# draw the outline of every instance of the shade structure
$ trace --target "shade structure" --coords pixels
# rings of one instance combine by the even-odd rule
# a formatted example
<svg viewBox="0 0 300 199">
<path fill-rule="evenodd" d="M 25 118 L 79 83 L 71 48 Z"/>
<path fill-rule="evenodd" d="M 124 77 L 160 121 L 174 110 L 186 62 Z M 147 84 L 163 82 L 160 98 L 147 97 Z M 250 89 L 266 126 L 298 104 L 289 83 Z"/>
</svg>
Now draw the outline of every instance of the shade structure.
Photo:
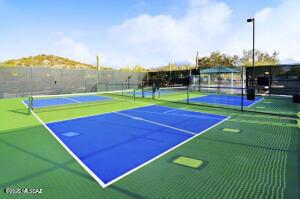
<svg viewBox="0 0 300 199">
<path fill-rule="evenodd" d="M 234 69 L 229 68 L 222 66 L 216 66 L 218 67 L 214 67 L 206 69 L 201 70 L 201 73 L 204 74 L 217 74 L 221 73 L 222 74 L 235 73 L 239 73 L 239 71 Z"/>
</svg>

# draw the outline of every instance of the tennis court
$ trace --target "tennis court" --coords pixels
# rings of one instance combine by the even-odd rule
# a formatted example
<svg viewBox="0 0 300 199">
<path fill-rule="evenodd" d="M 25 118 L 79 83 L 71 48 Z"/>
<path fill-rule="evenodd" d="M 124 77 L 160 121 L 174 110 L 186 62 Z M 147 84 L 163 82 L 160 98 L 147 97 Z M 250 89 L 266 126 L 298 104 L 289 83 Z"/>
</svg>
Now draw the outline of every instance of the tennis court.
<svg viewBox="0 0 300 199">
<path fill-rule="evenodd" d="M 261 97 L 256 97 L 255 100 L 249 100 L 248 101 L 247 96 L 230 95 L 205 95 L 207 96 L 202 96 L 193 98 L 189 98 L 190 102 L 200 103 L 217 104 L 233 106 L 241 106 L 242 102 L 244 107 L 249 107 L 264 99 Z"/>
<path fill-rule="evenodd" d="M 79 162 L 87 167 L 89 172 L 93 173 L 100 185 L 104 187 L 127 175 L 131 172 L 155 159 L 186 142 L 227 119 L 227 117 L 223 116 L 203 113 L 165 107 L 163 106 L 152 105 L 144 107 L 109 113 L 86 117 L 82 117 L 63 121 L 47 123 L 46 126 L 77 158 Z"/>
<path fill-rule="evenodd" d="M 69 95 L 71 96 L 63 97 L 65 96 L 61 97 L 57 96 L 58 97 L 53 96 L 42 98 L 34 101 L 33 105 L 32 103 L 32 108 L 39 108 L 53 106 L 57 106 L 71 104 L 75 104 L 91 102 L 96 102 L 106 100 L 111 100 L 111 98 L 107 97 L 100 96 L 94 95 L 75 96 Z M 25 100 L 23 101 L 28 107 L 29 103 L 29 100 Z"/>
<path fill-rule="evenodd" d="M 102 93 L 91 93 L 59 95 L 33 96 L 31 115 L 28 114 L 28 99 L 24 98 L 0 99 L 1 124 L 0 129 L 1 164 L 0 170 L 5 171 L 0 180 L 1 189 L 9 187 L 43 188 L 44 192 L 41 196 L 48 198 L 63 198 L 70 197 L 93 198 L 234 198 L 242 196 L 249 198 L 297 198 L 300 194 L 298 186 L 299 182 L 298 172 L 299 132 L 296 118 L 245 112 L 238 110 L 207 106 L 200 106 L 195 103 L 188 104 L 184 101 L 187 97 L 187 88 L 160 90 L 169 94 L 154 97 L 135 97 L 125 93 L 130 91 L 114 91 Z M 290 99 L 267 99 L 255 101 L 251 108 L 262 106 L 269 110 L 276 107 L 276 111 L 297 112 L 299 105 L 288 103 Z M 190 92 L 190 99 L 204 96 L 203 93 Z M 0 197 L 5 199 L 8 195 L 1 192 Z M 163 99 L 174 100 L 169 102 Z"/>
</svg>

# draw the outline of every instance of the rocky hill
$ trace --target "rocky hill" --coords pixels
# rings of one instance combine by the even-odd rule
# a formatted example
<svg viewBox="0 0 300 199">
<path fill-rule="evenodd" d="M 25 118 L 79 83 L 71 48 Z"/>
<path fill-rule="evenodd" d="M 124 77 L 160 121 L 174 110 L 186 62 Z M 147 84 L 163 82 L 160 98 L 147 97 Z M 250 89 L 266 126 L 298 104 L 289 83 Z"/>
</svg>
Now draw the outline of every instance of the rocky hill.
<svg viewBox="0 0 300 199">
<path fill-rule="evenodd" d="M 41 67 L 58 68 L 79 69 L 85 68 L 86 69 L 95 69 L 95 66 L 92 65 L 79 62 L 65 58 L 57 56 L 51 55 L 47 55 L 41 54 L 41 55 L 25 57 L 24 58 L 7 60 L 7 61 L 0 63 L 0 66 L 5 67 Z"/>
</svg>

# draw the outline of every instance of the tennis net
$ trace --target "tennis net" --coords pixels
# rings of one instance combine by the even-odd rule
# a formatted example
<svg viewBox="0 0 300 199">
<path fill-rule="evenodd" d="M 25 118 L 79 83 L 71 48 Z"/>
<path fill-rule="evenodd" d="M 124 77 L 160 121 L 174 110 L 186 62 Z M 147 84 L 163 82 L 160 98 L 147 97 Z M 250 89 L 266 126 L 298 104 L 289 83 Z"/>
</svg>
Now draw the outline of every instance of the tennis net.
<svg viewBox="0 0 300 199">
<path fill-rule="evenodd" d="M 23 101 L 27 106 L 29 110 L 42 111 L 46 111 L 58 109 L 66 109 L 80 107 L 98 105 L 107 105 L 113 103 L 123 102 L 127 100 L 135 100 L 135 90 L 131 89 L 130 90 L 112 91 L 99 92 L 87 93 L 74 93 L 70 94 L 50 95 L 43 95 L 31 96 L 26 100 Z"/>
<path fill-rule="evenodd" d="M 148 98 L 152 98 L 153 100 L 172 101 L 186 102 L 187 98 L 188 90 L 189 88 L 185 86 L 171 87 L 159 87 L 154 86 L 152 87 L 146 87 L 139 90 L 141 91 L 136 91 L 136 97 Z"/>
<path fill-rule="evenodd" d="M 228 108 L 230 107 L 235 109 L 239 109 L 242 104 L 246 99 L 246 94 L 243 98 L 241 94 L 242 92 L 242 88 L 224 87 L 209 87 L 187 86 L 183 86 L 179 87 L 163 87 L 157 90 L 157 94 L 156 94 L 154 99 L 157 100 L 170 102 L 183 103 L 199 105 L 211 106 L 215 107 Z M 244 100 L 242 103 L 242 97 Z"/>
</svg>

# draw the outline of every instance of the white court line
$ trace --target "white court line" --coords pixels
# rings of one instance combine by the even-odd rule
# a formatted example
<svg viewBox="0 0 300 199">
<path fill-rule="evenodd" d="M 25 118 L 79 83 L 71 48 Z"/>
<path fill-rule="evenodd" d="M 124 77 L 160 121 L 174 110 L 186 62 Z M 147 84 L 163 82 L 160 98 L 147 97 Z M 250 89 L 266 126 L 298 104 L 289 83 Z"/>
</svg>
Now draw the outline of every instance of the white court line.
<svg viewBox="0 0 300 199">
<path fill-rule="evenodd" d="M 234 106 L 240 107 L 241 105 L 242 104 L 238 105 L 232 105 L 219 103 L 215 103 L 203 102 L 199 101 L 201 102 L 198 102 L 199 103 L 213 104 L 217 105 L 221 105 Z M 248 106 L 243 106 L 247 108 L 248 108 L 261 101 L 262 100 L 264 100 L 263 96 L 261 99 Z M 237 101 L 234 99 L 227 99 L 225 100 L 232 101 Z M 198 101 L 194 101 L 196 104 L 197 102 Z M 205 96 L 201 96 L 199 97 L 203 97 Z M 208 94 L 207 96 L 209 96 Z M 198 98 L 197 96 L 196 98 Z M 191 99 L 193 99 L 192 97 Z"/>
<path fill-rule="evenodd" d="M 153 158 L 137 167 L 118 177 L 111 181 L 106 184 L 106 187 L 114 183 L 130 174 L 143 167 L 158 159 L 163 156 L 179 147 L 188 142 L 204 133 L 218 125 L 224 122 L 229 119 L 231 118 L 229 117 L 226 118 L 218 123 L 214 125 L 209 128 L 208 128 L 186 140 L 173 147 L 166 151 Z"/>
<path fill-rule="evenodd" d="M 63 106 L 68 105 L 66 106 L 73 105 L 75 104 L 73 103 L 61 103 L 63 104 L 58 104 L 48 105 L 37 107 L 32 107 L 36 109 L 37 108 L 45 108 L 59 106 Z M 52 98 L 55 99 L 65 99 L 76 103 L 77 104 L 81 104 L 86 102 L 84 102 L 72 99 L 65 97 L 61 98 Z M 96 102 L 105 101 L 103 100 L 98 100 L 94 101 L 90 101 L 89 103 L 95 102 L 96 104 Z M 48 100 L 45 98 L 41 99 L 36 99 L 39 100 Z M 115 98 L 107 97 L 108 98 L 114 99 Z"/>
<path fill-rule="evenodd" d="M 106 186 L 106 184 L 92 171 L 74 154 L 56 135 L 39 117 L 31 110 L 31 112 L 38 121 L 48 130 L 51 134 L 62 146 L 84 169 L 91 175 L 102 188 L 105 188 Z"/>
<path fill-rule="evenodd" d="M 65 95 L 72 96 L 84 96 L 82 97 L 93 95 L 91 94 L 96 94 L 93 96 L 97 96 L 107 98 L 107 99 L 91 101 L 88 102 L 76 100 L 66 97 L 62 97 L 62 95 L 48 95 L 42 96 L 44 95 L 38 96 L 40 95 L 33 96 L 31 97 L 35 98 L 33 97 L 40 98 L 36 100 L 45 100 L 53 98 L 54 99 L 60 99 L 58 98 L 66 99 L 70 101 L 76 102 L 76 104 L 91 103 L 95 103 L 103 101 L 110 99 L 118 100 L 119 98 L 108 96 L 100 96 L 101 92 L 99 93 L 94 92 L 92 93 L 84 93 L 84 95 L 80 95 L 76 93 L 72 94 L 67 94 Z M 66 103 L 64 104 L 56 104 L 43 106 L 37 107 L 32 107 L 35 108 L 43 108 L 59 106 L 70 105 L 74 105 L 74 103 Z M 105 94 L 110 94 L 107 92 L 102 92 Z M 140 102 L 138 103 L 142 103 L 146 104 L 144 102 Z M 126 91 L 125 89 L 124 92 Z"/>
<path fill-rule="evenodd" d="M 82 101 L 76 100 L 71 98 L 65 97 L 63 98 L 77 103 L 84 103 Z"/>
<path fill-rule="evenodd" d="M 173 108 L 170 110 L 162 112 L 163 114 L 168 113 L 175 111 L 177 110 Z"/>
<path fill-rule="evenodd" d="M 265 99 L 263 98 L 261 98 L 261 99 L 246 107 L 248 108 L 261 101 Z"/>
<path fill-rule="evenodd" d="M 29 108 L 27 104 L 25 103 L 23 99 L 20 101 L 26 106 L 24 107 Z"/>
<path fill-rule="evenodd" d="M 118 112 L 114 112 L 114 113 L 128 117 L 130 117 L 130 118 L 139 120 L 150 123 L 161 126 L 176 130 L 190 134 L 194 135 L 198 134 L 190 131 L 189 131 L 181 129 L 167 125 L 155 122 L 141 118 L 132 116 L 130 115 Z"/>
<path fill-rule="evenodd" d="M 103 113 L 99 113 L 86 116 L 81 116 L 68 119 L 58 120 L 50 122 L 47 122 L 47 124 L 55 123 L 60 122 L 69 121 L 78 119 L 91 117 L 99 115 L 103 115 L 112 113 L 114 112 L 107 112 Z M 148 105 L 133 108 L 129 109 L 125 109 L 117 110 L 118 111 L 132 110 L 134 109 L 146 107 L 154 105 L 155 104 L 146 104 Z M 143 103 L 141 104 L 145 104 L 147 103 Z M 139 101 L 138 103 L 140 103 Z"/>
<path fill-rule="evenodd" d="M 51 134 L 64 148 L 82 167 L 83 168 L 91 175 L 102 188 L 105 188 L 117 181 L 123 178 L 141 168 L 161 157 L 186 143 L 202 134 L 220 124 L 229 119 L 231 117 L 227 117 L 221 121 L 210 127 L 206 129 L 201 132 L 195 134 L 193 133 L 192 132 L 193 136 L 192 137 L 184 141 L 164 152 L 147 161 L 122 175 L 107 183 L 105 183 L 92 171 L 68 148 L 55 134 L 31 109 L 31 112 L 34 116 Z M 23 101 L 23 103 L 27 108 L 27 106 Z M 132 117 L 136 119 L 138 118 L 134 117 Z M 153 105 L 149 105 L 147 106 L 151 106 Z M 141 119 L 143 118 L 139 118 L 137 119 Z M 171 127 L 175 129 L 177 128 Z M 89 117 L 91 116 L 86 116 Z"/>
<path fill-rule="evenodd" d="M 222 115 L 210 114 L 206 113 L 198 112 L 195 111 L 195 113 L 203 114 L 203 116 L 194 115 L 190 114 L 181 114 L 175 113 L 167 114 L 171 112 L 171 111 L 174 112 L 180 110 L 179 108 L 173 108 L 170 112 L 170 110 L 163 112 L 146 111 L 136 110 L 128 110 L 131 111 L 141 113 L 149 113 L 159 115 L 167 115 L 179 117 L 186 117 L 202 119 L 220 119 L 216 117 Z M 182 110 L 189 112 L 189 111 L 188 109 L 182 109 L 181 107 L 181 111 Z M 191 112 L 193 112 L 194 111 L 190 111 Z M 226 117 L 228 116 L 223 116 Z"/>
<path fill-rule="evenodd" d="M 176 110 L 176 109 L 188 111 L 192 112 L 205 114 L 209 115 L 213 115 L 220 116 L 228 117 L 230 116 L 219 114 L 211 113 L 196 111 L 188 109 L 186 109 L 190 106 L 182 106 L 184 107 L 176 108 L 172 108 Z M 168 106 L 158 105 L 161 106 L 166 107 Z M 191 104 L 192 106 L 194 105 L 192 104 Z M 169 106 L 168 108 L 170 108 Z"/>
</svg>

